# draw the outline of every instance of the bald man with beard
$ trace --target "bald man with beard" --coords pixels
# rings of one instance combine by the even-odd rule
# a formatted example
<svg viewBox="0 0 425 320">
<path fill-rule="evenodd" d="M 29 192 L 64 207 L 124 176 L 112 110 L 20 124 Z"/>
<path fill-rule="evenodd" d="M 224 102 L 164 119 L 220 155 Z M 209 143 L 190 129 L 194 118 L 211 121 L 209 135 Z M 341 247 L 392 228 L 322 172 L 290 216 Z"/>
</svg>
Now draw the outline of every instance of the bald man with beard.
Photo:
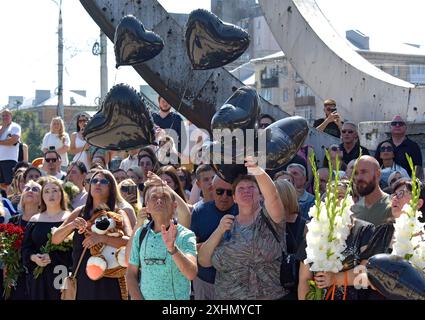
<svg viewBox="0 0 425 320">
<path fill-rule="evenodd" d="M 218 226 L 223 216 L 227 214 L 237 215 L 238 211 L 237 207 L 234 203 L 232 189 L 232 185 L 226 182 L 216 175 L 215 175 L 212 182 L 213 192 L 213 201 L 200 204 L 194 207 L 192 214 L 191 225 L 190 229 L 195 233 L 197 240 L 198 247 L 209 238 Z M 195 300 L 215 300 L 214 286 L 216 270 L 212 267 L 204 268 L 198 264 L 198 275 L 193 281 Z"/>
<path fill-rule="evenodd" d="M 379 185 L 380 177 L 380 167 L 378 161 L 374 158 L 370 156 L 363 156 L 359 159 L 354 177 L 354 182 L 358 193 L 361 197 L 357 203 L 350 208 L 354 214 L 354 217 L 371 223 L 376 226 L 386 222 L 391 216 L 391 197 L 382 191 Z"/>
</svg>

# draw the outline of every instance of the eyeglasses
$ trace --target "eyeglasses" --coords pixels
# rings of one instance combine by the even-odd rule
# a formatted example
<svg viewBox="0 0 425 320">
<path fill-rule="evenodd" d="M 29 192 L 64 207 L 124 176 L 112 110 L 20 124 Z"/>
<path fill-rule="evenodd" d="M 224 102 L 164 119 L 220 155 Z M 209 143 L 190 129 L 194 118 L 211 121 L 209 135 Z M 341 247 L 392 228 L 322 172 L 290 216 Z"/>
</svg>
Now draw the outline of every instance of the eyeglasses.
<svg viewBox="0 0 425 320">
<path fill-rule="evenodd" d="M 24 192 L 30 192 L 28 191 L 36 192 L 40 192 L 40 188 L 35 186 L 31 187 L 27 186 L 29 187 L 25 187 Z"/>
<path fill-rule="evenodd" d="M 391 197 L 392 199 L 394 196 L 398 199 L 399 199 L 403 198 L 405 194 L 410 193 L 407 189 L 404 189 L 400 190 L 392 194 Z M 395 179 L 394 183 L 396 181 Z"/>
<path fill-rule="evenodd" d="M 352 134 L 355 132 L 352 130 L 341 130 L 342 134 L 344 134 L 349 133 L 347 134 Z"/>
<path fill-rule="evenodd" d="M 186 177 L 183 175 L 179 175 L 178 177 L 181 182 L 182 182 L 186 181 Z"/>
<path fill-rule="evenodd" d="M 260 122 L 259 127 L 263 129 L 269 126 L 271 123 L 261 123 Z"/>
<path fill-rule="evenodd" d="M 137 189 L 137 186 L 133 185 L 130 185 L 126 186 L 121 186 L 120 190 L 122 191 L 120 192 L 129 193 L 136 193 Z"/>
<path fill-rule="evenodd" d="M 340 148 L 336 146 L 333 146 L 329 149 L 332 151 L 336 152 L 340 150 Z"/>
<path fill-rule="evenodd" d="M 100 179 L 94 178 L 96 179 L 92 179 L 90 183 L 93 185 L 98 184 L 96 183 L 100 183 L 102 185 L 108 185 L 110 183 L 109 180 L 105 179 L 106 178 L 102 179 Z"/>
<path fill-rule="evenodd" d="M 392 152 L 394 151 L 392 146 L 382 146 L 380 149 L 381 152 Z"/>
<path fill-rule="evenodd" d="M 405 122 L 401 121 L 392 121 L 391 124 L 391 126 L 400 126 L 400 127 L 405 125 Z"/>
<path fill-rule="evenodd" d="M 166 257 L 165 259 L 155 258 L 145 258 L 144 261 L 146 265 L 165 265 L 166 263 Z"/>
<path fill-rule="evenodd" d="M 45 161 L 49 163 L 57 163 L 55 162 L 59 159 L 55 158 L 45 158 Z"/>
<path fill-rule="evenodd" d="M 216 192 L 216 194 L 220 196 L 224 194 L 225 191 L 226 193 L 226 195 L 230 197 L 231 196 L 233 195 L 233 191 L 229 189 L 217 188 L 215 192 Z"/>
</svg>

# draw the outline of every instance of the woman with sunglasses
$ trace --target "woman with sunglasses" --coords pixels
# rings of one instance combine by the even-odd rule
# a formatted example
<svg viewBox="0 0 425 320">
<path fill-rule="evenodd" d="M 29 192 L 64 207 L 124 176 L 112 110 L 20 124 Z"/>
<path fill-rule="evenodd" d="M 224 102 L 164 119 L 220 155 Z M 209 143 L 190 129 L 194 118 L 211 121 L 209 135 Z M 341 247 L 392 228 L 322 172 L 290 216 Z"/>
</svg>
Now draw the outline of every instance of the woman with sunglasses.
<svg viewBox="0 0 425 320">
<path fill-rule="evenodd" d="M 76 125 L 77 131 L 71 134 L 70 143 L 70 153 L 74 154 L 73 162 L 80 161 L 85 164 L 86 168 L 90 168 L 90 164 L 89 160 L 88 151 L 90 146 L 85 140 L 82 134 L 89 120 L 88 115 L 86 114 L 81 114 L 77 116 L 77 121 Z"/>
<path fill-rule="evenodd" d="M 387 221 L 389 222 L 377 226 L 367 246 L 367 248 L 360 256 L 363 265 L 366 265 L 368 259 L 373 256 L 380 253 L 391 253 L 394 237 L 394 221 L 403 214 L 405 214 L 402 210 L 403 206 L 411 201 L 412 193 L 412 181 L 409 179 L 403 178 L 394 183 L 394 191 L 391 196 L 392 208 L 392 217 Z M 419 182 L 420 194 L 419 196 L 418 209 L 422 214 L 422 223 L 425 216 L 425 208 L 424 204 L 425 200 L 425 189 L 423 184 Z M 364 299 L 372 300 L 381 299 L 385 299 L 381 294 L 374 290 L 366 290 Z M 367 273 L 362 274 L 363 279 L 362 283 L 370 285 L 367 279 Z"/>
<path fill-rule="evenodd" d="M 380 184 L 381 188 L 385 188 L 389 186 L 387 183 L 389 177 L 393 172 L 397 171 L 401 173 L 403 177 L 409 178 L 409 176 L 407 172 L 404 168 L 399 165 L 395 163 L 394 158 L 395 158 L 394 149 L 390 142 L 383 142 L 380 146 L 377 152 L 379 152 L 379 157 L 378 162 L 382 163 L 381 168 L 381 173 Z"/>
<path fill-rule="evenodd" d="M 8 222 L 25 228 L 32 217 L 36 214 L 40 212 L 41 194 L 41 186 L 37 183 L 33 181 L 30 181 L 25 184 L 20 200 L 18 207 L 18 215 L 13 216 Z M 10 300 L 25 300 L 29 299 L 29 289 L 27 283 L 27 275 L 25 271 L 22 271 L 19 276 L 17 282 L 16 286 L 12 289 L 11 293 Z"/>
<path fill-rule="evenodd" d="M 32 216 L 27 226 L 25 233 L 22 250 L 22 254 L 24 265 L 29 271 L 30 294 L 31 300 L 60 300 L 61 294 L 60 287 L 56 286 L 59 267 L 66 276 L 72 264 L 71 251 L 52 251 L 49 253 L 42 253 L 41 249 L 48 241 L 48 235 L 52 232 L 52 228 L 56 228 L 60 226 L 65 219 L 69 217 L 70 213 L 67 209 L 67 202 L 66 195 L 62 187 L 62 182 L 56 178 L 48 177 L 45 182 L 41 190 L 41 201 L 39 213 Z M 44 268 L 43 272 L 36 278 L 33 273 L 37 266 Z"/>
<path fill-rule="evenodd" d="M 120 281 L 116 278 L 104 277 L 94 281 L 89 278 L 85 271 L 88 259 L 91 257 L 90 250 L 84 250 L 84 248 L 89 249 L 99 244 L 105 244 L 116 248 L 120 248 L 126 245 L 132 232 L 132 229 L 127 208 L 124 210 L 120 208 L 124 202 L 117 187 L 115 179 L 110 171 L 104 170 L 98 170 L 93 175 L 90 181 L 89 191 L 86 204 L 74 210 L 72 213 L 54 233 L 52 239 L 52 243 L 57 244 L 61 242 L 74 231 L 73 242 L 73 266 L 72 270 L 75 270 L 81 256 L 82 258 L 80 268 L 76 276 L 78 288 L 76 298 L 78 300 L 122 300 Z M 92 216 L 95 209 L 105 204 L 114 211 L 122 215 L 123 219 L 123 224 L 124 236 L 115 237 L 107 235 L 101 235 L 86 229 L 87 227 L 87 222 Z M 134 212 L 131 208 L 131 215 L 135 217 Z"/>
<path fill-rule="evenodd" d="M 176 170 L 177 174 L 183 189 L 186 195 L 186 199 L 189 199 L 190 197 L 190 191 L 192 188 L 192 179 L 191 174 L 187 168 L 183 166 L 176 168 Z"/>
<path fill-rule="evenodd" d="M 328 147 L 328 150 L 332 166 L 332 168 L 335 172 L 336 168 L 336 158 L 338 157 L 340 165 L 340 168 L 338 173 L 341 177 L 346 174 L 345 173 L 347 166 L 343 161 L 343 153 L 340 146 L 337 144 L 333 144 Z M 323 167 L 325 168 L 329 168 L 329 166 L 326 156 L 323 162 Z"/>
<path fill-rule="evenodd" d="M 284 217 L 287 209 L 283 205 L 275 186 L 270 177 L 255 163 L 251 157 L 246 157 L 246 165 L 249 175 L 239 176 L 233 183 L 234 202 L 238 205 L 239 214 L 235 216 L 228 214 L 224 215 L 218 227 L 199 249 L 198 261 L 201 266 L 206 267 L 212 266 L 216 269 L 215 288 L 215 299 L 259 299 L 274 300 L 282 298 L 288 293 L 280 284 L 280 270 L 283 245 Z M 264 205 L 261 203 L 264 198 Z"/>
</svg>

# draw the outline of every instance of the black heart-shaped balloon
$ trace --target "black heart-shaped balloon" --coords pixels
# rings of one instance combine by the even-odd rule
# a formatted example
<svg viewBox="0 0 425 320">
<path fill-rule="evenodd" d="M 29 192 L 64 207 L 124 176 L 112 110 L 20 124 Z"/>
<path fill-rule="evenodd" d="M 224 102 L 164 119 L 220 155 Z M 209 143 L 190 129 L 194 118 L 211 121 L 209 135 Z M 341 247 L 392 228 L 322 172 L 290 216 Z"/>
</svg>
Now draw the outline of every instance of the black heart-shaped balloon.
<svg viewBox="0 0 425 320">
<path fill-rule="evenodd" d="M 89 144 L 102 148 L 112 150 L 123 150 L 132 149 L 146 145 L 153 144 L 155 139 L 154 124 L 150 113 L 145 104 L 137 92 L 132 88 L 125 84 L 118 84 L 111 89 L 105 97 L 100 110 L 93 116 L 84 129 L 83 135 Z"/>
<path fill-rule="evenodd" d="M 221 108 L 216 111 L 211 121 L 211 130 L 218 129 L 227 129 L 233 130 L 238 128 L 243 130 L 248 129 L 258 129 L 258 118 L 260 113 L 259 98 L 255 89 L 246 86 L 238 89 L 233 94 L 224 104 Z"/>
<path fill-rule="evenodd" d="M 276 169 L 284 165 L 292 159 L 303 144 L 309 132 L 308 124 L 305 118 L 298 116 L 294 116 L 281 119 L 269 125 L 266 129 L 262 131 L 258 141 L 258 147 L 257 149 L 259 157 L 266 157 L 266 168 L 271 170 Z"/>
<path fill-rule="evenodd" d="M 367 273 L 369 282 L 385 297 L 392 300 L 425 300 L 425 274 L 406 260 L 398 256 L 387 254 L 377 254 L 370 258 L 367 265 Z"/>
<path fill-rule="evenodd" d="M 187 52 L 193 68 L 197 70 L 203 70 L 215 68 L 223 66 L 235 60 L 242 55 L 248 47 L 250 42 L 250 38 L 248 33 L 242 29 L 234 25 L 222 22 L 217 16 L 210 12 L 202 9 L 198 9 L 191 12 L 187 21 L 185 37 Z"/>
<path fill-rule="evenodd" d="M 201 149 L 204 156 L 202 159 L 202 163 L 209 164 L 212 166 L 218 176 L 225 181 L 231 184 L 240 174 L 247 175 L 247 170 L 244 164 L 244 146 L 236 148 L 234 143 L 231 148 L 225 148 L 221 142 L 215 141 L 213 142 L 209 141 L 203 144 Z"/>
<path fill-rule="evenodd" d="M 127 15 L 121 19 L 116 29 L 114 39 L 114 48 L 116 60 L 116 67 L 124 65 L 135 65 L 144 62 L 153 58 L 161 52 L 164 46 L 164 43 L 160 36 L 153 32 L 145 30 L 143 24 L 135 17 L 131 15 Z"/>
</svg>

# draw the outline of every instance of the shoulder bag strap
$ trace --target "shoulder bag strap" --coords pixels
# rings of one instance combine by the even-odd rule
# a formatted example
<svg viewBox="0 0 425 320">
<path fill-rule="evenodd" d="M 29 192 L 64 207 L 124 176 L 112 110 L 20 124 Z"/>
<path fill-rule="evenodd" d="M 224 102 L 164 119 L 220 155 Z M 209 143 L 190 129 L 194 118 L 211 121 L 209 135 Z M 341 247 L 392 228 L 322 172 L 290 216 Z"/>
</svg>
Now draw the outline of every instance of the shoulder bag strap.
<svg viewBox="0 0 425 320">
<path fill-rule="evenodd" d="M 75 278 L 76 278 L 77 274 L 83 258 L 86 252 L 87 248 L 88 247 L 85 247 L 79 259 L 79 261 L 73 275 L 70 277 Z"/>
<path fill-rule="evenodd" d="M 261 212 L 261 216 L 264 220 L 267 226 L 270 230 L 277 241 L 280 245 L 280 240 L 278 235 L 277 234 L 276 230 L 274 228 L 271 224 L 271 223 L 265 215 L 262 209 Z"/>
</svg>

